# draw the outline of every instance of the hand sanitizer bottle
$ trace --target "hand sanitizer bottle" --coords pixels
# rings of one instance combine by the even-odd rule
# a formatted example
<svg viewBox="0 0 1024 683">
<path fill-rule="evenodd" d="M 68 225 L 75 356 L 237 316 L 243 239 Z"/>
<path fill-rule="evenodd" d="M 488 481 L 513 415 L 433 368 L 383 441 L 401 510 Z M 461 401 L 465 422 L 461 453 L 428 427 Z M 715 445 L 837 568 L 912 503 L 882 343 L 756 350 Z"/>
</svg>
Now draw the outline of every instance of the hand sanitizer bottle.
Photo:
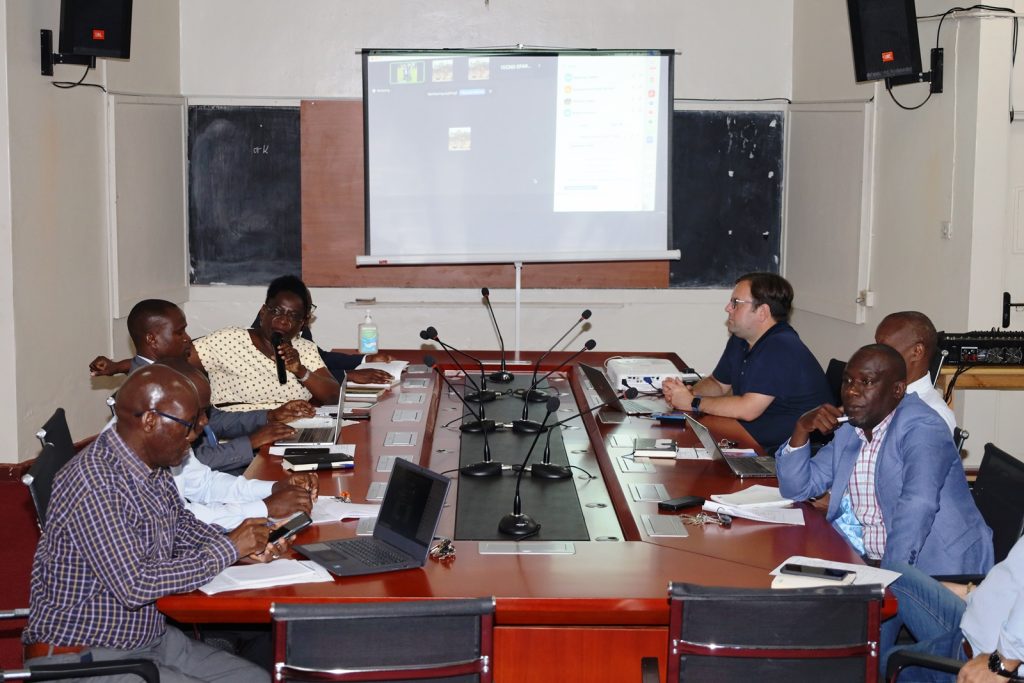
<svg viewBox="0 0 1024 683">
<path fill-rule="evenodd" d="M 359 353 L 366 355 L 371 354 L 376 354 L 378 351 L 378 329 L 372 318 L 369 310 L 367 310 L 364 321 L 358 325 L 359 347 Z"/>
</svg>

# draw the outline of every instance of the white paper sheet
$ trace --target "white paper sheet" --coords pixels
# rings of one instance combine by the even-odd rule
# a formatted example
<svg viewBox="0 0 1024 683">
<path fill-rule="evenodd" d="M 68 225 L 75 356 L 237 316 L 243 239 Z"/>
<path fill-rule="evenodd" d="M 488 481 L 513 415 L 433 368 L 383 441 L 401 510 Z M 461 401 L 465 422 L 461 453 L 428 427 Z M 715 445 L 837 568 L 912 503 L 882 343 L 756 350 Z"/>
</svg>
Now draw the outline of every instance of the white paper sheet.
<svg viewBox="0 0 1024 683">
<path fill-rule="evenodd" d="M 855 572 L 856 576 L 853 585 L 863 585 L 880 584 L 886 587 L 902 575 L 898 572 L 862 565 L 851 564 L 801 556 L 793 556 L 787 559 L 769 574 L 775 576 L 779 575 L 782 565 L 791 563 L 804 565 L 842 569 Z"/>
<path fill-rule="evenodd" d="M 311 515 L 314 524 L 329 522 L 334 522 L 344 519 L 348 519 L 368 517 L 375 517 L 379 514 L 380 504 L 367 504 L 347 503 L 330 496 L 320 496 L 314 503 Z"/>
<path fill-rule="evenodd" d="M 332 581 L 333 577 L 324 569 L 313 562 L 288 559 L 279 559 L 265 564 L 236 565 L 227 568 L 199 590 L 209 595 L 227 591 L 270 587 L 273 586 Z"/>
<path fill-rule="evenodd" d="M 703 506 L 704 511 L 726 514 L 735 518 L 741 518 L 769 523 L 804 526 L 803 509 L 795 508 L 763 507 L 754 506 L 742 507 L 730 506 L 708 500 Z"/>
</svg>

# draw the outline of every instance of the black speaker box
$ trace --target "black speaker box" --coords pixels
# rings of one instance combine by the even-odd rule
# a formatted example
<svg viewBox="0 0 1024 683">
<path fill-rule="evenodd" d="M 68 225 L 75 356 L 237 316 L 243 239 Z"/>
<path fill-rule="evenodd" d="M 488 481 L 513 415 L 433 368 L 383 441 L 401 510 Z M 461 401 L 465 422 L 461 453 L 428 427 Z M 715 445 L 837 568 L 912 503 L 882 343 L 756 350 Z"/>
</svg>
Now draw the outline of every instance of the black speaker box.
<svg viewBox="0 0 1024 683">
<path fill-rule="evenodd" d="M 919 74 L 922 70 L 920 49 L 914 0 L 847 0 L 852 42 L 856 81 L 861 82 L 879 80 L 892 77 Z"/>
<path fill-rule="evenodd" d="M 62 0 L 61 7 L 59 46 L 59 53 L 102 57 L 128 59 L 130 55 L 132 0 Z"/>
</svg>

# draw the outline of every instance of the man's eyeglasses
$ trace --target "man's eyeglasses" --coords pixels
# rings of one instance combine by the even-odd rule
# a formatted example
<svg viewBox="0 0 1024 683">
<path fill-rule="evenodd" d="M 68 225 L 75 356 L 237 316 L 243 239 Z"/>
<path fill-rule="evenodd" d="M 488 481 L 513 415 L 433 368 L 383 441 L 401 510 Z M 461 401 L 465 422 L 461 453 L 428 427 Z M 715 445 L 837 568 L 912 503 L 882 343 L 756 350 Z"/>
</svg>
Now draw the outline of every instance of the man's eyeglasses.
<svg viewBox="0 0 1024 683">
<path fill-rule="evenodd" d="M 148 412 L 152 412 L 162 417 L 170 420 L 176 423 L 186 427 L 189 433 L 194 432 L 199 420 L 198 414 L 191 422 L 189 422 L 183 419 L 155 409 L 150 409 L 134 413 L 134 417 L 140 417 Z"/>
<path fill-rule="evenodd" d="M 308 314 L 303 312 L 296 311 L 292 311 L 278 307 L 274 307 L 264 306 L 269 314 L 274 317 L 283 317 L 296 324 L 301 323 L 310 315 L 315 311 L 316 306 L 312 306 Z"/>
<path fill-rule="evenodd" d="M 747 300 L 736 298 L 730 298 L 727 303 L 727 307 L 731 309 L 736 309 L 739 305 L 744 304 L 751 304 L 755 308 L 757 308 L 757 302 L 753 300 Z"/>
</svg>

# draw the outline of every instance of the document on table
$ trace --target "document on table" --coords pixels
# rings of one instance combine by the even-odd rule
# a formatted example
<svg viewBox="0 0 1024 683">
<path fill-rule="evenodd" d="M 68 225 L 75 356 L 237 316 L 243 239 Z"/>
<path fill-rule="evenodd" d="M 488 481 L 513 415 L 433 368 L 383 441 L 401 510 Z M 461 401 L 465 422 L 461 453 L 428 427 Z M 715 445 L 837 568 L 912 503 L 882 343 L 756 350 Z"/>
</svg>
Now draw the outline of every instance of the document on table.
<svg viewBox="0 0 1024 683">
<path fill-rule="evenodd" d="M 773 487 L 757 484 L 730 494 L 713 494 L 709 498 L 716 502 L 737 507 L 784 507 L 792 505 L 794 501 L 782 497 L 778 487 Z"/>
<path fill-rule="evenodd" d="M 380 504 L 362 504 L 345 502 L 331 496 L 320 496 L 314 503 L 311 515 L 314 524 L 338 521 L 344 519 L 375 517 L 379 514 Z"/>
<path fill-rule="evenodd" d="M 676 459 L 685 460 L 711 460 L 713 459 L 710 453 L 705 448 L 679 447 L 676 452 Z"/>
<path fill-rule="evenodd" d="M 784 508 L 765 506 L 730 506 L 710 500 L 702 505 L 705 511 L 725 514 L 735 518 L 741 518 L 770 523 L 803 526 L 804 522 L 803 510 L 798 508 Z"/>
<path fill-rule="evenodd" d="M 267 563 L 231 566 L 225 569 L 199 590 L 209 595 L 234 590 L 262 588 L 274 586 L 333 581 L 332 575 L 314 562 L 288 559 L 280 559 Z"/>
<path fill-rule="evenodd" d="M 899 572 L 862 565 L 838 562 L 801 556 L 793 556 L 787 559 L 770 573 L 773 576 L 778 576 L 784 564 L 795 564 L 839 569 L 853 571 L 857 576 L 852 583 L 856 585 L 865 585 L 880 584 L 886 587 L 901 576 Z M 824 583 L 820 585 L 830 585 Z"/>
<path fill-rule="evenodd" d="M 409 364 L 408 361 L 403 361 L 399 360 L 386 363 L 378 362 L 364 362 L 357 366 L 356 370 L 371 369 L 381 370 L 390 374 L 394 379 L 389 383 L 351 383 L 357 387 L 387 389 L 398 384 L 403 372 Z"/>
</svg>

